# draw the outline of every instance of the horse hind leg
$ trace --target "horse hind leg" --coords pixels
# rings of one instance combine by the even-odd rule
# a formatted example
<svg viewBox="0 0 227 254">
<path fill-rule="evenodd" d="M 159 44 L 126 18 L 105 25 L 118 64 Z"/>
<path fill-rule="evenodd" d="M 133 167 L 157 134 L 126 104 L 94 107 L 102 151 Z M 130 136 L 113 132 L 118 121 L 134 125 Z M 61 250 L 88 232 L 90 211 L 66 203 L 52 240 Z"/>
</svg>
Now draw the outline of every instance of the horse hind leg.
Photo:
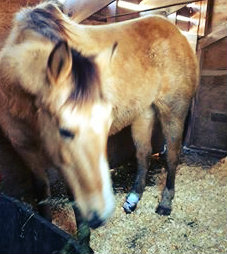
<svg viewBox="0 0 227 254">
<path fill-rule="evenodd" d="M 166 140 L 167 146 L 167 174 L 166 183 L 162 195 L 161 201 L 156 209 L 156 213 L 160 215 L 170 215 L 172 207 L 172 201 L 174 197 L 175 191 L 175 181 L 176 169 L 178 164 L 181 147 L 183 131 L 184 129 L 184 120 L 187 113 L 187 109 L 182 106 L 181 109 L 181 113 L 176 114 L 176 112 L 171 112 L 169 108 L 163 107 L 159 104 L 158 113 L 162 126 L 162 130 Z"/>
<path fill-rule="evenodd" d="M 137 172 L 136 179 L 132 188 L 130 192 L 127 196 L 123 207 L 126 213 L 130 213 L 134 211 L 139 201 L 142 196 L 145 186 L 147 170 L 148 170 L 150 156 L 152 151 L 151 144 L 151 138 L 154 119 L 155 114 L 152 108 L 150 108 L 141 115 L 134 120 L 131 127 L 133 140 L 136 148 L 137 168 Z"/>
</svg>

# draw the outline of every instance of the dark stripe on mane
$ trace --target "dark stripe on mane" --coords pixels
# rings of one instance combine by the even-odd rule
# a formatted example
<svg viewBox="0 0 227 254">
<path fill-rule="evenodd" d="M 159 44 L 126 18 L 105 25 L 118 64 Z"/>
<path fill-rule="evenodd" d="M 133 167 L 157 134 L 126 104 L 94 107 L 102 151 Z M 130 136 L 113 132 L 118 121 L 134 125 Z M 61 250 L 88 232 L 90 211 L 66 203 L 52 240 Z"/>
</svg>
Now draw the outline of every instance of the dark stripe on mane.
<svg viewBox="0 0 227 254">
<path fill-rule="evenodd" d="M 96 66 L 92 58 L 93 57 L 89 58 L 83 56 L 78 52 L 76 50 L 72 49 L 72 59 L 73 57 L 72 73 L 74 81 L 75 86 L 70 98 L 78 102 L 89 101 L 93 101 L 98 98 L 102 97 L 98 75 Z"/>
<path fill-rule="evenodd" d="M 27 23 L 28 28 L 32 29 L 41 34 L 45 37 L 49 39 L 54 42 L 57 42 L 65 37 L 66 37 L 65 28 L 63 24 L 63 20 L 61 18 L 61 11 L 58 7 L 53 4 L 49 4 L 43 8 L 36 8 L 32 10 L 29 14 L 30 14 L 30 16 L 27 21 L 28 25 Z"/>
</svg>

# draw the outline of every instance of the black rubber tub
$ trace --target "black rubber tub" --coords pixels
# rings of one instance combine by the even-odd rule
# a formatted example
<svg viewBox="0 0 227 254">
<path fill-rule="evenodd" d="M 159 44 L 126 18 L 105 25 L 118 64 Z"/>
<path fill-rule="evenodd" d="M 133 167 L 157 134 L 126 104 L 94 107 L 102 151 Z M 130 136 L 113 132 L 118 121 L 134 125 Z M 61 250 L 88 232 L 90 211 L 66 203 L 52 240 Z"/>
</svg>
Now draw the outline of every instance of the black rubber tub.
<svg viewBox="0 0 227 254">
<path fill-rule="evenodd" d="M 47 254 L 70 253 L 81 254 L 81 249 L 79 245 L 72 237 L 49 222 L 36 214 L 28 207 L 13 198 L 0 194 L 0 254 Z"/>
</svg>

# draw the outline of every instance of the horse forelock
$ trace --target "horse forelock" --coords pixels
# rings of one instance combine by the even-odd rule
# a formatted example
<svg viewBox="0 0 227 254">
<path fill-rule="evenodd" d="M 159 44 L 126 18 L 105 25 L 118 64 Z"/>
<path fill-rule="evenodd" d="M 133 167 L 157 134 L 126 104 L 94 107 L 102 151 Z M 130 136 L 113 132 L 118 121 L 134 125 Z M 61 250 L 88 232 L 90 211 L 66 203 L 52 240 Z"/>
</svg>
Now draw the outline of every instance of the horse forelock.
<svg viewBox="0 0 227 254">
<path fill-rule="evenodd" d="M 93 59 L 93 57 L 86 57 L 82 55 L 77 51 L 73 49 L 71 50 L 72 54 L 72 74 L 74 85 L 74 87 L 71 94 L 69 99 L 75 101 L 79 103 L 88 102 L 93 102 L 98 99 L 102 99 L 101 85 L 100 84 L 99 75 L 97 67 Z"/>
<path fill-rule="evenodd" d="M 60 7 L 60 6 L 50 2 L 51 3 L 41 4 L 39 5 L 33 9 L 31 8 L 26 8 L 19 12 L 16 16 L 16 22 L 20 22 L 20 24 L 22 24 L 24 29 L 31 29 L 45 37 L 50 40 L 56 43 L 64 38 L 66 39 L 67 37 L 66 29 L 64 25 L 64 19 L 62 11 Z"/>
<path fill-rule="evenodd" d="M 71 32 L 67 30 L 68 28 L 67 23 L 68 21 L 61 9 L 61 6 L 58 6 L 54 1 L 51 1 L 40 4 L 33 8 L 25 8 L 20 11 L 16 16 L 16 22 L 19 26 L 21 30 L 19 31 L 28 30 L 32 30 L 39 34 L 43 36 L 54 43 L 64 40 L 68 41 L 69 37 L 68 37 Z M 86 102 L 84 103 L 94 102 L 98 99 L 102 99 L 104 97 L 102 95 L 98 69 L 94 60 L 94 57 L 88 57 L 83 55 L 76 50 L 71 49 L 72 57 L 72 69 L 71 73 L 73 81 L 73 87 L 67 101 L 76 102 L 77 105 Z"/>
</svg>

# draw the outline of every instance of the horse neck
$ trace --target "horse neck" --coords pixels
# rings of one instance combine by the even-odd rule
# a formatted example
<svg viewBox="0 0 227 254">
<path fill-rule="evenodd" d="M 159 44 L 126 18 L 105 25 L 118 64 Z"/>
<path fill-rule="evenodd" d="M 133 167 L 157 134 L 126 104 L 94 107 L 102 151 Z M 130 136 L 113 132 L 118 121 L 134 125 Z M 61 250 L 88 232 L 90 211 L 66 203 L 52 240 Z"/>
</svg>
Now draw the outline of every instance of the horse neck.
<svg viewBox="0 0 227 254">
<path fill-rule="evenodd" d="M 108 47 L 112 46 L 113 43 L 111 37 L 111 28 L 105 25 L 103 26 L 97 26 L 78 24 L 72 21 L 64 23 L 65 29 L 67 35 L 67 39 L 70 45 L 71 46 L 81 53 L 86 56 L 96 55 L 98 54 L 104 49 Z M 101 34 L 102 36 L 99 35 Z"/>
<path fill-rule="evenodd" d="M 34 132 L 37 127 L 37 113 L 37 108 L 35 105 L 35 95 L 39 88 L 40 84 L 42 84 L 41 80 L 38 76 L 45 77 L 41 75 L 34 75 L 34 68 L 41 72 L 43 64 L 47 62 L 47 58 L 49 54 L 49 50 L 45 49 L 45 51 L 41 57 L 42 58 L 41 62 L 37 62 L 34 66 L 34 61 L 31 56 L 33 51 L 34 54 L 34 49 L 37 49 L 37 52 L 42 52 L 42 50 L 38 51 L 39 48 L 34 45 L 28 42 L 28 43 L 11 46 L 11 43 L 5 46 L 0 55 L 0 89 L 1 111 L 4 111 L 8 116 L 13 118 L 17 121 L 23 121 L 26 125 L 30 125 L 34 130 Z M 38 58 L 37 55 L 33 54 L 35 60 Z M 41 66 L 39 70 L 38 68 L 39 64 Z"/>
</svg>

